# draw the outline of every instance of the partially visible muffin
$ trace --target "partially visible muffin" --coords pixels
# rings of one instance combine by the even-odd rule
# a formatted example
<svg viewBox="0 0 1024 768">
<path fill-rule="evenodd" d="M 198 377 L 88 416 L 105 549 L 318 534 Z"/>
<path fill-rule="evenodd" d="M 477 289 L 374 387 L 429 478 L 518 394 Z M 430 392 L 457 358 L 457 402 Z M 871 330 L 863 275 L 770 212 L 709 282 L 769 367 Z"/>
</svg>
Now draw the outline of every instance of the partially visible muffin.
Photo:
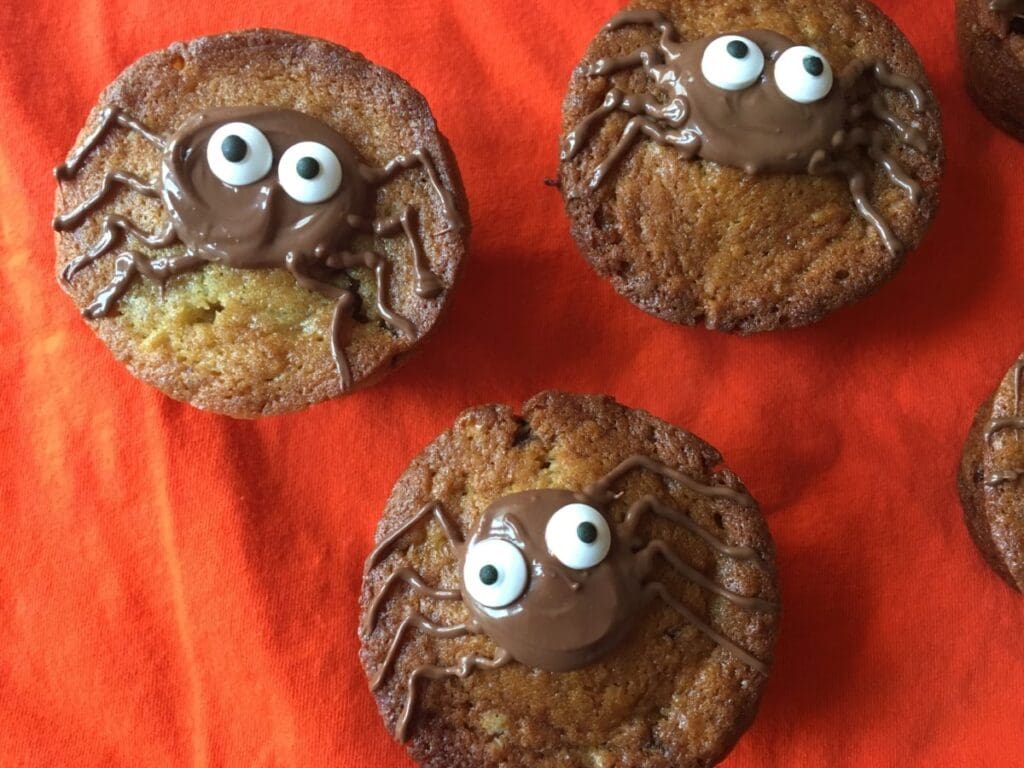
<svg viewBox="0 0 1024 768">
<path fill-rule="evenodd" d="M 806 325 L 869 293 L 891 277 L 922 240 L 937 210 L 944 155 L 939 109 L 916 51 L 892 21 L 867 0 L 781 0 L 769 3 L 744 0 L 635 0 L 597 36 L 574 71 L 563 107 L 561 186 L 575 239 L 591 266 L 636 306 L 667 321 L 745 334 Z M 600 168 L 619 145 L 627 149 L 596 185 Z M 737 70 L 707 77 L 706 63 L 719 69 L 732 60 Z M 897 119 L 904 128 L 894 132 L 871 113 Z M 896 179 L 880 163 L 894 162 L 905 171 Z M 751 57 L 764 63 L 745 74 L 741 65 Z M 630 66 L 607 66 L 621 56 Z M 831 89 L 815 90 L 819 82 L 832 83 Z"/>
<path fill-rule="evenodd" d="M 778 595 L 772 539 L 754 500 L 712 447 L 693 435 L 605 397 L 546 392 L 525 403 L 520 416 L 504 405 L 470 408 L 416 458 L 394 488 L 378 528 L 377 547 L 368 560 L 362 595 L 361 658 L 385 722 L 421 764 L 430 768 L 526 768 L 564 766 L 683 768 L 714 765 L 726 754 L 753 719 L 767 677 L 778 627 Z"/>
<path fill-rule="evenodd" d="M 988 563 L 1014 589 L 1024 592 L 1024 408 L 1022 388 L 1024 384 L 1024 355 L 1022 355 L 1002 380 L 993 396 L 981 406 L 976 415 L 965 446 L 958 479 L 958 485 L 968 528 L 975 542 Z"/>
<path fill-rule="evenodd" d="M 967 90 L 981 111 L 997 126 L 1020 140 L 1024 140 L 1024 0 L 956 0 L 956 27 Z"/>
<path fill-rule="evenodd" d="M 214 411 L 243 418 L 294 410 L 370 384 L 395 367 L 434 326 L 447 302 L 467 246 L 467 203 L 455 161 L 423 97 L 399 76 L 336 44 L 284 32 L 252 29 L 177 43 L 134 62 L 103 92 L 66 165 L 59 169 L 56 208 L 57 269 L 63 286 L 88 317 L 97 334 L 135 375 L 175 398 Z M 264 119 L 272 110 L 267 136 L 274 154 L 256 183 L 244 173 L 219 186 L 209 153 L 228 147 L 213 130 L 220 124 Z M 320 144 L 331 143 L 341 163 L 332 177 L 330 154 L 298 159 L 309 178 L 282 175 L 283 151 L 304 139 L 311 125 Z M 107 185 L 110 173 L 129 174 L 154 185 L 163 198 L 114 180 L 108 193 L 82 217 L 68 215 Z M 181 158 L 173 158 L 119 120 L 133 118 L 163 141 L 184 130 Z M 161 232 L 176 214 L 169 245 L 148 245 L 132 236 L 128 225 L 106 218 L 119 215 L 145 232 Z M 73 160 L 111 109 L 116 119 L 78 165 Z M 259 159 L 259 136 L 254 145 L 232 145 L 239 168 Z M 102 301 L 119 274 L 133 271 L 119 300 Z M 116 235 L 102 257 L 79 268 L 93 247 Z M 232 210 L 231 189 L 254 200 L 248 211 Z M 316 186 L 332 179 L 341 186 L 324 201 Z M 402 161 L 386 179 L 378 172 L 398 157 Z M 231 249 L 251 240 L 253 246 L 241 257 Z M 201 263 L 176 269 L 196 251 Z M 433 178 L 415 153 L 432 160 Z M 177 274 L 160 286 L 161 269 Z M 185 180 L 167 168 L 188 168 Z M 200 186 L 209 197 L 196 203 Z M 342 213 L 359 214 L 355 224 Z M 280 116 L 293 114 L 292 127 Z M 336 329 L 339 349 L 331 351 Z M 234 268 L 242 260 L 254 268 Z"/>
</svg>

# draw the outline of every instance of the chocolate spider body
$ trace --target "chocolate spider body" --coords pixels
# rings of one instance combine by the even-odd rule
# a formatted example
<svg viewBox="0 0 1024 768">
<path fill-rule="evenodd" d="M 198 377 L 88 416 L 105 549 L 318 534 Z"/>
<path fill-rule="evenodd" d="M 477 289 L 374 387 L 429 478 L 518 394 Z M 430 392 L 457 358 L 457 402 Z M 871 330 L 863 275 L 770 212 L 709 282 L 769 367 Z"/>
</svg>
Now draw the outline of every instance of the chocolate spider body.
<svg viewBox="0 0 1024 768">
<path fill-rule="evenodd" d="M 362 267 L 375 271 L 378 312 L 391 328 L 413 339 L 417 333 L 411 322 L 391 310 L 387 300 L 389 264 L 379 252 L 348 250 L 355 235 L 406 236 L 412 250 L 416 293 L 423 298 L 436 298 L 444 287 L 430 269 L 418 236 L 416 208 L 406 205 L 397 216 L 377 221 L 373 214 L 376 190 L 404 169 L 422 168 L 441 201 L 449 228 L 462 226 L 453 197 L 442 184 L 430 156 L 421 149 L 396 158 L 379 170 L 362 164 L 349 142 L 322 121 L 294 110 L 253 106 L 214 109 L 191 117 L 169 139 L 161 137 L 114 106 L 104 109 L 98 126 L 55 174 L 60 181 L 74 177 L 86 158 L 115 125 L 136 132 L 161 151 L 160 175 L 154 182 L 121 171 L 108 172 L 100 189 L 71 211 L 54 218 L 54 228 L 61 232 L 76 229 L 118 185 L 160 200 L 168 219 L 158 231 L 149 233 L 121 215 L 111 214 L 101 218 L 101 235 L 85 253 L 68 263 L 61 276 L 66 281 L 120 246 L 126 235 L 153 249 L 184 245 L 184 252 L 152 260 L 133 248 L 119 252 L 113 277 L 83 312 L 90 320 L 109 315 L 139 274 L 162 284 L 174 276 L 214 263 L 240 269 L 287 268 L 301 285 L 334 301 L 331 349 L 344 391 L 351 386 L 351 374 L 344 357 L 346 321 L 360 300 L 356 293 L 335 283 L 348 270 Z"/>
<path fill-rule="evenodd" d="M 778 607 L 762 598 L 736 594 L 715 583 L 681 559 L 664 540 L 641 541 L 636 530 L 646 515 L 653 514 L 685 528 L 721 556 L 761 564 L 760 554 L 748 547 L 727 545 L 688 516 L 646 495 L 631 506 L 622 523 L 615 526 L 605 510 L 616 497 L 609 488 L 623 476 L 640 468 L 652 471 L 706 497 L 726 499 L 745 506 L 755 506 L 750 496 L 724 486 L 709 486 L 646 458 L 634 455 L 582 493 L 559 489 L 525 491 L 501 498 L 488 507 L 467 539 L 439 503 L 430 503 L 404 525 L 383 540 L 366 561 L 366 576 L 384 561 L 407 532 L 432 519 L 441 527 L 456 557 L 461 575 L 459 590 L 429 587 L 415 571 L 406 567 L 392 572 L 369 604 L 361 632 L 369 639 L 392 592 L 404 585 L 423 597 L 464 603 L 470 616 L 463 624 L 443 627 L 412 611 L 400 625 L 370 686 L 377 691 L 392 673 L 407 635 L 416 630 L 441 639 L 483 634 L 495 643 L 499 651 L 492 659 L 471 653 L 452 667 L 422 666 L 408 676 L 406 701 L 395 736 L 404 742 L 415 712 L 418 681 L 467 676 L 477 669 L 496 669 L 515 662 L 549 672 L 566 672 L 594 664 L 616 648 L 635 626 L 637 614 L 657 599 L 667 604 L 708 637 L 755 670 L 767 674 L 768 666 L 705 623 L 651 576 L 656 564 L 663 563 L 684 578 L 748 611 L 775 612 Z"/>
<path fill-rule="evenodd" d="M 844 175 L 859 213 L 875 227 L 891 254 L 900 253 L 902 244 L 869 199 L 865 174 L 857 164 L 858 155 L 865 154 L 917 203 L 921 194 L 920 185 L 884 150 L 885 125 L 895 132 L 900 143 L 923 153 L 928 147 L 921 130 L 902 121 L 887 107 L 881 88 L 900 90 L 909 96 L 916 112 L 925 110 L 925 92 L 912 80 L 892 74 L 883 61 L 865 60 L 855 63 L 836 82 L 827 61 L 821 54 L 771 30 L 750 30 L 681 43 L 672 22 L 657 11 L 624 11 L 605 26 L 607 33 L 629 25 L 652 25 L 662 34 L 659 42 L 622 57 L 599 59 L 588 74 L 605 77 L 641 66 L 654 82 L 654 94 L 628 93 L 613 87 L 606 95 L 602 105 L 581 120 L 563 141 L 562 160 L 576 158 L 604 118 L 617 110 L 632 115 L 616 147 L 600 162 L 589 183 L 596 190 L 642 136 L 679 150 L 685 159 L 699 158 L 741 169 L 750 174 L 772 172 Z"/>
</svg>

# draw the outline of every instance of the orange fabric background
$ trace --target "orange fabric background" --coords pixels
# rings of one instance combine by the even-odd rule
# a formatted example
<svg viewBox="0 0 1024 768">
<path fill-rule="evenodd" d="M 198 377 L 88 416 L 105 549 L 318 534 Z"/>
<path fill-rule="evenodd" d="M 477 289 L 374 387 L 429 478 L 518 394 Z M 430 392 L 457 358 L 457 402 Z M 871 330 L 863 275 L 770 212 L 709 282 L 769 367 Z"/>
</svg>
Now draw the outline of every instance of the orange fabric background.
<svg viewBox="0 0 1024 768">
<path fill-rule="evenodd" d="M 312 2 L 84 2 L 7 0 L 0 8 L 0 493 L 0 764 L 24 766 L 409 766 L 409 760 L 383 729 L 355 655 L 360 566 L 390 487 L 412 457 L 465 407 L 490 400 L 517 403 L 545 387 L 603 392 L 694 431 L 717 445 L 762 503 L 778 546 L 785 611 L 776 664 L 759 717 L 727 766 L 1007 766 L 1024 764 L 1024 601 L 988 571 L 968 540 L 955 492 L 954 472 L 970 418 L 1024 345 L 1021 319 L 1024 147 L 991 128 L 964 96 L 955 50 L 951 0 L 882 1 L 921 52 L 944 109 L 949 161 L 942 212 L 927 241 L 896 279 L 873 297 L 809 329 L 744 339 L 666 325 L 635 310 L 590 271 L 573 246 L 559 193 L 541 183 L 556 172 L 560 104 L 571 68 L 618 2 L 431 0 Z M 101 88 L 137 56 L 177 39 L 256 25 L 277 26 L 338 41 L 403 74 L 426 95 L 457 154 L 470 196 L 475 229 L 471 260 L 449 316 L 419 358 L 374 389 L 295 415 L 242 424 L 179 405 L 132 379 L 94 337 L 53 280 L 50 168 L 64 157 Z"/>
</svg>

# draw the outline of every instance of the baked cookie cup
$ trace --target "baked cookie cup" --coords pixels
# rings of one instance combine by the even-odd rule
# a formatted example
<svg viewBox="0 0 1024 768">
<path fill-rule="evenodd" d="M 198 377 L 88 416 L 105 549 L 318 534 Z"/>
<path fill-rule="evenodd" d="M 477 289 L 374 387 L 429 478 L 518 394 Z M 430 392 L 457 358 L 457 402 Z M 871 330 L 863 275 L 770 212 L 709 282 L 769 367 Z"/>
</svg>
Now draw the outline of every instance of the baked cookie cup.
<svg viewBox="0 0 1024 768">
<path fill-rule="evenodd" d="M 742 333 L 805 326 L 874 290 L 897 271 L 907 254 L 918 246 L 936 213 L 944 158 L 939 109 L 916 52 L 890 19 L 867 0 L 785 0 L 755 4 L 744 0 L 638 0 L 611 19 L 597 35 L 573 73 L 564 105 L 560 182 L 574 236 L 587 261 L 623 295 L 646 312 L 676 323 Z"/>
<path fill-rule="evenodd" d="M 96 332 L 132 373 L 174 398 L 220 413 L 244 418 L 295 410 L 375 382 L 409 354 L 434 326 L 448 300 L 467 248 L 467 204 L 455 161 L 423 97 L 397 75 L 340 46 L 324 41 L 273 30 L 251 30 L 195 39 L 146 55 L 126 69 L 102 94 L 66 161 L 57 169 L 56 236 L 58 278 Z"/>
<path fill-rule="evenodd" d="M 967 90 L 981 111 L 996 125 L 1019 140 L 1024 140 L 1024 0 L 956 0 L 956 30 Z"/>
<path fill-rule="evenodd" d="M 689 433 L 605 397 L 546 392 L 525 403 L 520 416 L 504 405 L 470 409 L 416 458 L 394 488 L 379 525 L 375 548 L 367 560 L 362 594 L 361 657 L 385 724 L 421 764 L 430 768 L 586 766 L 680 768 L 718 763 L 751 723 L 770 669 L 780 613 L 772 540 L 755 501 L 713 448 Z"/>
<path fill-rule="evenodd" d="M 966 442 L 958 478 L 958 486 L 968 529 L 985 560 L 1014 589 L 1024 592 L 1024 414 L 1021 388 L 1024 375 L 1023 355 L 1004 377 L 994 394 L 978 409 Z"/>
</svg>

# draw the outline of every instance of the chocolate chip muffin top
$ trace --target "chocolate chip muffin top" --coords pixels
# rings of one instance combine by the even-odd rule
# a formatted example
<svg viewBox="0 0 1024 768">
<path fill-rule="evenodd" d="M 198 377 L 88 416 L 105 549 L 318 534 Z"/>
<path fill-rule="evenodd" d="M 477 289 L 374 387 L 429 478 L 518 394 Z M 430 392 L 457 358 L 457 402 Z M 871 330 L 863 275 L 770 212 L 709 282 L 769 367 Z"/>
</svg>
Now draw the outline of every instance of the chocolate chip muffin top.
<svg viewBox="0 0 1024 768">
<path fill-rule="evenodd" d="M 467 204 L 454 159 L 423 97 L 400 77 L 333 43 L 278 31 L 250 30 L 197 39 L 146 55 L 129 67 L 103 92 L 65 165 L 57 170 L 57 270 L 65 289 L 88 317 L 98 335 L 133 373 L 171 396 L 217 412 L 243 417 L 294 410 L 371 383 L 395 366 L 432 329 L 446 304 L 465 253 Z"/>
<path fill-rule="evenodd" d="M 1008 372 L 991 398 L 978 410 L 965 447 L 959 477 L 959 488 L 968 527 L 983 556 L 1002 578 L 1018 591 L 1024 591 L 1024 406 L 1022 402 L 1022 388 L 1024 373 L 1024 355 Z"/>
<path fill-rule="evenodd" d="M 376 548 L 368 560 L 362 595 L 361 656 L 385 722 L 422 765 L 436 768 L 503 766 L 705 766 L 720 761 L 751 722 L 766 679 L 779 620 L 773 544 L 755 502 L 713 448 L 689 433 L 603 397 L 546 392 L 525 403 L 520 417 L 504 405 L 471 408 L 416 458 L 394 488 L 379 525 Z"/>
<path fill-rule="evenodd" d="M 639 308 L 673 322 L 744 333 L 805 325 L 868 293 L 893 274 L 922 238 L 936 212 L 944 157 L 939 110 L 918 57 L 906 38 L 880 10 L 865 0 L 750 2 L 746 0 L 637 0 L 599 32 L 573 74 L 563 108 L 561 184 L 575 239 L 591 265 Z"/>
</svg>

